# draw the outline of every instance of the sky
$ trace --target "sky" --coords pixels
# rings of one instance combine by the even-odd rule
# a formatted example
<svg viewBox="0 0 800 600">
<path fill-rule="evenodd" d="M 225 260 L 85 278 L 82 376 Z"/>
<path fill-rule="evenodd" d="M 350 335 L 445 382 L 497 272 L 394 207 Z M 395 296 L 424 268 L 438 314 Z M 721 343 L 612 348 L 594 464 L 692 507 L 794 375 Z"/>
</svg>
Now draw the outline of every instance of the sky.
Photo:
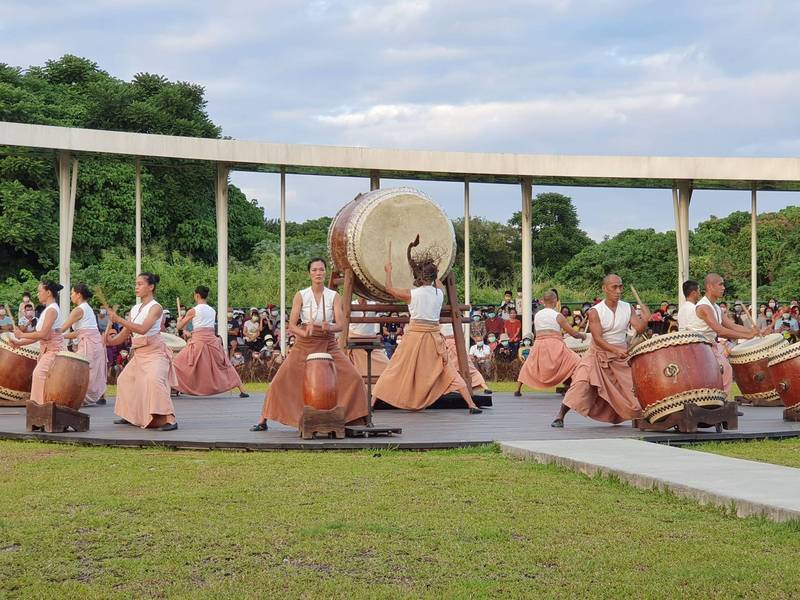
<svg viewBox="0 0 800 600">
<path fill-rule="evenodd" d="M 0 61 L 25 68 L 70 53 L 88 58 L 116 77 L 128 80 L 143 71 L 205 86 L 209 114 L 226 136 L 246 140 L 411 149 L 549 154 L 696 156 L 797 156 L 800 152 L 800 49 L 796 32 L 800 3 L 774 0 L 637 1 L 631 0 L 446 0 L 281 1 L 261 0 L 83 0 L 64 7 L 63 2 L 0 0 Z M 630 227 L 675 228 L 670 190 L 535 187 L 534 194 L 554 190 L 572 196 L 584 229 L 597 241 Z M 287 217 L 295 221 L 329 215 L 369 186 L 367 179 L 296 176 L 287 176 Z M 470 190 L 472 215 L 505 222 L 521 205 L 519 185 L 473 185 Z M 709 216 L 750 209 L 750 192 L 717 192 L 695 190 L 690 213 L 692 227 Z M 277 217 L 279 180 L 271 174 L 234 173 L 231 180 L 265 208 L 268 217 Z M 463 184 L 412 182 L 440 203 L 452 218 L 463 216 Z M 759 211 L 773 211 L 798 202 L 792 193 L 759 193 Z M 384 180 L 383 187 L 402 183 Z"/>
</svg>

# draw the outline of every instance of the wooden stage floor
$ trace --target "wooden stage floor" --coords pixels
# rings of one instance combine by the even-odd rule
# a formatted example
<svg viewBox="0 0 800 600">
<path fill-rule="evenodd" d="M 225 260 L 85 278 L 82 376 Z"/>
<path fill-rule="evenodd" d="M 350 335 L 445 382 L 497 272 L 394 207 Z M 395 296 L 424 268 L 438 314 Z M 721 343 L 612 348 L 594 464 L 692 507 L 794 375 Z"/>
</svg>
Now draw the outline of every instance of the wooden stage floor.
<svg viewBox="0 0 800 600">
<path fill-rule="evenodd" d="M 800 422 L 783 422 L 782 409 L 743 407 L 744 416 L 739 418 L 739 430 L 717 434 L 712 428 L 697 434 L 661 433 L 645 433 L 633 428 L 629 422 L 616 426 L 595 422 L 574 413 L 568 414 L 564 430 L 551 428 L 550 423 L 560 403 L 560 396 L 553 394 L 527 394 L 518 399 L 509 393 L 494 393 L 494 405 L 479 415 L 469 415 L 466 409 L 429 410 L 417 413 L 395 410 L 376 410 L 374 421 L 377 426 L 403 427 L 402 435 L 386 437 L 302 440 L 294 429 L 270 421 L 267 432 L 250 432 L 248 427 L 257 422 L 264 394 L 252 394 L 248 399 L 226 396 L 202 398 L 181 397 L 174 400 L 180 429 L 170 432 L 161 432 L 114 424 L 113 400 L 106 406 L 82 409 L 92 417 L 89 432 L 52 434 L 25 432 L 25 408 L 0 407 L 0 439 L 33 439 L 117 446 L 160 446 L 178 448 L 212 449 L 217 448 L 249 450 L 386 448 L 426 449 L 456 447 L 508 441 L 633 438 L 672 443 L 687 443 L 703 440 L 800 436 Z"/>
</svg>

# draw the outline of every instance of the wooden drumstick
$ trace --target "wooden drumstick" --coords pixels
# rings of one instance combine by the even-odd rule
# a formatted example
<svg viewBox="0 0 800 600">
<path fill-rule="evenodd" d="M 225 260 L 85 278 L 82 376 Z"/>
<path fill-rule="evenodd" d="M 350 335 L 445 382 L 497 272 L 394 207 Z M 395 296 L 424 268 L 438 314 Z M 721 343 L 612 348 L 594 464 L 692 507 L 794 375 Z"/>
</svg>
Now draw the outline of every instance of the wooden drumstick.
<svg viewBox="0 0 800 600">
<path fill-rule="evenodd" d="M 103 308 L 109 309 L 109 305 L 106 297 L 105 296 L 101 287 L 97 286 L 94 290 L 94 294 L 100 302 Z"/>
<path fill-rule="evenodd" d="M 180 298 L 176 296 L 177 314 L 176 316 L 177 322 L 180 322 L 181 316 L 181 309 Z"/>
<path fill-rule="evenodd" d="M 633 294 L 637 302 L 640 306 L 644 304 L 643 303 L 636 289 L 632 284 L 630 287 Z"/>
<path fill-rule="evenodd" d="M 751 325 L 754 329 L 756 326 L 756 322 L 753 318 L 746 304 L 742 302 L 742 307 L 751 323 Z M 759 332 L 759 336 L 762 336 L 761 332 Z"/>
</svg>

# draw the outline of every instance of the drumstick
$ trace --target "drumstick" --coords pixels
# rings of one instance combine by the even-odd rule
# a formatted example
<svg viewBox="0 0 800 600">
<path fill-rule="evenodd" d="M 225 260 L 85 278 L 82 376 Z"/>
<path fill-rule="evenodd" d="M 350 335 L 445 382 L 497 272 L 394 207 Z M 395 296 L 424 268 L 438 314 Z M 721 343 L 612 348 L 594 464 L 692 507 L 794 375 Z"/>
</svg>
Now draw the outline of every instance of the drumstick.
<svg viewBox="0 0 800 600">
<path fill-rule="evenodd" d="M 180 316 L 181 311 L 180 298 L 178 297 L 176 297 L 177 311 L 177 321 L 179 322 L 181 318 L 181 314 Z"/>
<path fill-rule="evenodd" d="M 100 302 L 102 307 L 108 309 L 109 305 L 106 297 L 105 296 L 101 287 L 97 286 L 94 290 L 94 294 Z"/>
<path fill-rule="evenodd" d="M 756 323 L 751 314 L 746 304 L 742 303 L 742 307 L 751 323 L 752 327 L 756 327 Z M 759 331 L 759 335 L 761 336 L 761 334 Z"/>
<path fill-rule="evenodd" d="M 643 303 L 636 289 L 632 284 L 630 287 L 633 294 L 637 302 L 640 306 L 644 304 Z"/>
</svg>

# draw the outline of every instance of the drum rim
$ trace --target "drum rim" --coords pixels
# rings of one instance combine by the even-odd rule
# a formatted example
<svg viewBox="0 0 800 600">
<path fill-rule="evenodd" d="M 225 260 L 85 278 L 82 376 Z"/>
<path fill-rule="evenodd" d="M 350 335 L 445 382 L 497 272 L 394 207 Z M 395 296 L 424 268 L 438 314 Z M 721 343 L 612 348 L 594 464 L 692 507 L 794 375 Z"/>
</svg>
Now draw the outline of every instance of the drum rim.
<svg viewBox="0 0 800 600">
<path fill-rule="evenodd" d="M 565 334 L 563 338 L 565 346 L 570 350 L 577 353 L 582 353 L 588 351 L 591 345 L 591 333 L 587 333 L 587 340 L 581 340 L 581 343 L 575 346 L 570 346 L 567 340 L 576 339 L 571 336 Z"/>
<path fill-rule="evenodd" d="M 177 335 L 166 332 L 160 332 L 162 339 L 167 346 L 171 349 L 182 349 L 187 346 L 187 341 Z M 170 345 L 167 341 L 178 341 L 182 343 L 175 345 Z"/>
<path fill-rule="evenodd" d="M 787 361 L 800 355 L 800 343 L 794 343 L 796 344 L 791 344 L 786 347 L 779 347 L 773 352 L 772 357 L 768 363 L 768 367 L 774 366 L 783 362 Z"/>
<path fill-rule="evenodd" d="M 32 344 L 19 347 L 12 346 L 7 342 L 5 338 L 0 337 L 0 348 L 16 355 L 36 361 L 41 353 L 40 347 L 36 341 Z M 12 332 L 3 332 L 7 334 Z"/>
<path fill-rule="evenodd" d="M 774 342 L 769 344 L 764 343 L 749 349 L 735 353 L 735 346 L 732 350 L 728 358 L 730 365 L 738 365 L 747 364 L 761 360 L 770 358 L 776 351 L 780 350 L 789 345 L 788 341 L 781 334 L 772 334 L 766 337 L 777 336 L 777 338 L 773 338 Z M 764 342 L 767 342 L 765 337 Z"/>
<path fill-rule="evenodd" d="M 333 356 L 329 353 L 321 352 L 315 353 L 309 353 L 306 358 L 306 362 L 314 360 L 333 360 Z"/>
<path fill-rule="evenodd" d="M 772 333 L 762 338 L 751 338 L 750 340 L 746 340 L 738 344 L 731 349 L 731 356 L 743 355 L 745 354 L 762 350 L 781 344 L 785 339 L 780 333 Z M 736 349 L 746 345 L 749 347 L 743 350 L 738 350 Z M 760 342 L 756 344 L 750 345 L 751 342 Z"/>
<path fill-rule="evenodd" d="M 643 416 L 649 423 L 656 423 L 670 414 L 681 411 L 687 402 L 700 406 L 723 406 L 727 398 L 727 394 L 723 389 L 715 388 L 698 388 L 677 393 L 649 405 L 643 409 Z"/>
<path fill-rule="evenodd" d="M 90 360 L 86 357 L 76 352 L 66 350 L 56 352 L 56 356 L 63 356 L 67 358 L 79 360 L 83 362 L 90 363 Z"/>
<path fill-rule="evenodd" d="M 682 345 L 687 345 L 695 343 L 703 343 L 710 346 L 711 342 L 700 333 L 685 330 L 656 336 L 643 341 L 630 350 L 629 357 L 634 358 L 638 356 L 659 350 L 664 348 Z"/>
</svg>

